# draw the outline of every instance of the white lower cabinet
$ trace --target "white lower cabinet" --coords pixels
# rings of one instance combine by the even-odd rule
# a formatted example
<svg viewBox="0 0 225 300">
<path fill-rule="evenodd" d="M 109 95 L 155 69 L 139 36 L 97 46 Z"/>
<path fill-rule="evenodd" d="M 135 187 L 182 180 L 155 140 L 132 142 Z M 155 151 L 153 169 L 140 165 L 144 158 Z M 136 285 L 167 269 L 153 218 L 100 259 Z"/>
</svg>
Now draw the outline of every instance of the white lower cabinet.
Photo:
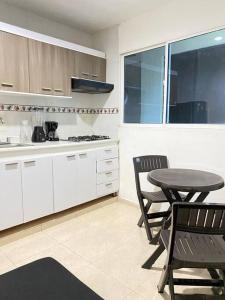
<svg viewBox="0 0 225 300">
<path fill-rule="evenodd" d="M 96 198 L 96 156 L 95 151 L 88 151 L 79 153 L 58 155 L 53 158 L 53 167 L 54 189 L 54 209 L 56 213 L 63 210 L 77 205 L 91 200 Z"/>
<path fill-rule="evenodd" d="M 71 207 L 77 205 L 78 201 L 77 189 L 79 188 L 78 181 L 79 176 L 78 173 L 78 160 L 77 155 L 73 154 L 58 155 L 53 158 L 53 171 L 54 193 L 54 212 L 58 212 Z"/>
<path fill-rule="evenodd" d="M 77 189 L 78 199 L 79 203 L 82 203 L 87 202 L 96 198 L 96 176 L 97 178 L 96 171 L 96 151 L 88 151 L 86 152 L 82 152 L 78 154 L 78 168 L 79 180 L 78 178 L 79 188 Z"/>
<path fill-rule="evenodd" d="M 23 223 L 23 213 L 22 198 L 21 175 L 21 169 L 19 161 L 9 161 L 11 162 L 0 163 L 0 181 L 1 185 L 0 192 L 0 230 L 6 229 Z"/>
<path fill-rule="evenodd" d="M 119 181 L 117 180 L 112 181 L 107 183 L 98 184 L 97 187 L 97 196 L 99 197 L 113 193 L 117 192 L 119 188 Z"/>
<path fill-rule="evenodd" d="M 2 230 L 30 221 L 70 208 L 108 194 L 117 192 L 119 188 L 119 174 L 118 147 L 114 147 L 91 150 L 71 152 L 48 156 L 27 156 L 27 160 L 23 157 L 0 162 L 0 230 Z"/>
<path fill-rule="evenodd" d="M 53 189 L 52 166 L 52 157 L 43 157 L 41 158 L 28 159 L 22 161 L 22 180 L 23 200 L 24 222 L 30 221 L 53 213 Z"/>
</svg>

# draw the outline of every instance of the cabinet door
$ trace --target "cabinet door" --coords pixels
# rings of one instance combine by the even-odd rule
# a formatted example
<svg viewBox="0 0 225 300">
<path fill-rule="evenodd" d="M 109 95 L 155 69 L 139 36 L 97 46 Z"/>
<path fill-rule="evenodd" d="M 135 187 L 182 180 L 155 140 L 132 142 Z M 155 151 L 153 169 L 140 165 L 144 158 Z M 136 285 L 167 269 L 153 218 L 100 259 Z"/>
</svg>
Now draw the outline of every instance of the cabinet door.
<svg viewBox="0 0 225 300">
<path fill-rule="evenodd" d="M 95 80 L 105 82 L 106 80 L 106 60 L 103 58 L 93 56 L 92 59 L 92 69 L 91 76 L 93 80 Z"/>
<path fill-rule="evenodd" d="M 77 61 L 76 59 L 77 67 L 77 73 L 79 78 L 89 79 L 93 79 L 91 75 L 92 71 L 92 56 L 84 53 L 79 52 L 78 54 L 77 52 Z"/>
<path fill-rule="evenodd" d="M 53 71 L 52 56 L 54 52 L 54 46 L 49 44 L 29 39 L 29 64 L 30 86 L 30 92 L 33 93 L 49 94 L 53 94 Z"/>
<path fill-rule="evenodd" d="M 0 195 L 0 231 L 23 223 L 23 214 L 22 197 L 21 174 L 21 170 L 20 163 L 16 161 L 12 161 L 0 164 L 0 180 L 1 184 Z"/>
<path fill-rule="evenodd" d="M 76 154 L 69 154 L 65 155 L 60 155 L 53 158 L 53 167 L 54 189 L 54 207 L 55 213 L 69 208 L 74 206 L 78 204 L 78 200 L 79 196 L 78 195 L 79 183 L 78 164 L 78 160 Z"/>
<path fill-rule="evenodd" d="M 52 168 L 52 159 L 49 157 L 41 158 L 29 159 L 22 161 L 22 176 L 23 198 L 24 220 L 25 222 L 33 220 L 47 215 L 53 213 L 53 191 Z"/>
<path fill-rule="evenodd" d="M 79 52 L 77 52 L 73 50 L 69 50 L 69 70 L 71 77 L 79 77 L 79 69 L 78 71 L 79 67 L 78 63 L 79 61 Z"/>
<path fill-rule="evenodd" d="M 52 57 L 53 61 L 53 94 L 56 95 L 70 96 L 71 86 L 71 78 L 69 62 L 69 58 L 70 50 L 55 46 L 53 46 L 53 53 Z"/>
<path fill-rule="evenodd" d="M 77 192 L 78 198 L 79 203 L 83 203 L 92 200 L 96 198 L 96 182 L 97 178 L 96 173 L 96 151 L 88 151 L 86 152 L 82 152 L 78 154 L 78 160 L 79 184 L 78 186 L 79 188 Z"/>
<path fill-rule="evenodd" d="M 29 83 L 28 62 L 28 41 L 26 38 L 22 37 L 12 34 L 0 31 L 0 89 L 3 90 L 22 92 L 29 92 Z"/>
</svg>

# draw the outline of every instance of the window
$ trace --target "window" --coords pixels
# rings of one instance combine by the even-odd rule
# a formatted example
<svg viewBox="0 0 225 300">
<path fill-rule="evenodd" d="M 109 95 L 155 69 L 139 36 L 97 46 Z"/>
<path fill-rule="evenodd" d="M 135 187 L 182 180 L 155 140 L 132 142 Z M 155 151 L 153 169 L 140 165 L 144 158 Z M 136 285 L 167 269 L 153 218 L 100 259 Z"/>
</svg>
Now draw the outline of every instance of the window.
<svg viewBox="0 0 225 300">
<path fill-rule="evenodd" d="M 164 60 L 165 48 L 161 47 L 131 55 L 125 57 L 124 62 L 124 123 L 162 123 L 163 107 L 163 90 L 164 68 Z"/>
<path fill-rule="evenodd" d="M 225 30 L 218 30 L 216 31 L 171 43 L 168 43 L 168 47 L 163 47 L 157 48 L 127 56 L 124 58 L 124 123 L 171 123 L 214 124 L 225 124 Z M 166 75 L 165 81 L 167 88 L 166 94 L 163 91 L 164 67 L 164 58 L 168 56 Z M 168 55 L 164 55 L 167 48 L 168 50 Z"/>
<path fill-rule="evenodd" d="M 168 93 L 168 104 L 167 123 L 225 123 L 225 30 L 221 30 L 191 38 L 173 43 L 169 44 L 169 60 Z"/>
</svg>

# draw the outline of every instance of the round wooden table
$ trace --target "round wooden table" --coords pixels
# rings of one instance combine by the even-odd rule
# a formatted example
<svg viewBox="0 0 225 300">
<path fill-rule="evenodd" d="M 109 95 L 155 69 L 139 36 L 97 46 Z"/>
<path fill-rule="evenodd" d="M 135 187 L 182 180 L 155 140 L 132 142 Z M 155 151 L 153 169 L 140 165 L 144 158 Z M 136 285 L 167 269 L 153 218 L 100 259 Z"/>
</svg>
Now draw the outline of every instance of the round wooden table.
<svg viewBox="0 0 225 300">
<path fill-rule="evenodd" d="M 149 182 L 161 188 L 171 205 L 174 202 L 178 201 L 182 201 L 189 202 L 197 192 L 198 195 L 195 200 L 195 202 L 203 202 L 209 193 L 209 192 L 214 191 L 220 189 L 224 187 L 224 179 L 220 176 L 210 172 L 188 169 L 157 169 L 152 171 L 148 173 L 147 178 Z M 146 269 L 150 269 L 154 263 L 165 249 L 161 243 L 150 257 L 143 265 L 142 267 Z M 187 194 L 181 196 L 179 192 L 186 192 Z M 209 270 L 211 272 L 213 276 L 215 274 Z M 159 231 L 158 235 L 161 233 Z"/>
<path fill-rule="evenodd" d="M 203 202 L 209 193 L 209 192 L 214 191 L 220 189 L 224 186 L 224 179 L 220 176 L 213 173 L 204 171 L 188 169 L 172 169 L 157 169 L 152 171 L 148 173 L 147 178 L 149 182 L 157 186 L 161 187 L 167 198 L 170 203 L 174 202 L 174 198 L 177 201 L 190 201 L 193 196 L 197 193 L 199 194 L 195 201 L 198 202 Z M 183 199 L 181 199 L 179 192 L 187 192 L 187 196 Z"/>
</svg>

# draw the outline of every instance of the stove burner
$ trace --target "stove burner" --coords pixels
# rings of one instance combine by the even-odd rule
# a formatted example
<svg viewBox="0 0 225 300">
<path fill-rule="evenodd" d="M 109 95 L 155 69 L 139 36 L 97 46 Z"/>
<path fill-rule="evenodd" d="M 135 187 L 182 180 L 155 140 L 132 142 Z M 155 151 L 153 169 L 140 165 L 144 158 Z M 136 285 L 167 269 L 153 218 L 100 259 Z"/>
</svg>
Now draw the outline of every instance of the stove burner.
<svg viewBox="0 0 225 300">
<path fill-rule="evenodd" d="M 85 136 L 78 136 L 68 137 L 68 141 L 77 142 L 95 141 L 100 140 L 110 139 L 110 137 L 109 136 L 95 135 L 87 135 Z"/>
</svg>

